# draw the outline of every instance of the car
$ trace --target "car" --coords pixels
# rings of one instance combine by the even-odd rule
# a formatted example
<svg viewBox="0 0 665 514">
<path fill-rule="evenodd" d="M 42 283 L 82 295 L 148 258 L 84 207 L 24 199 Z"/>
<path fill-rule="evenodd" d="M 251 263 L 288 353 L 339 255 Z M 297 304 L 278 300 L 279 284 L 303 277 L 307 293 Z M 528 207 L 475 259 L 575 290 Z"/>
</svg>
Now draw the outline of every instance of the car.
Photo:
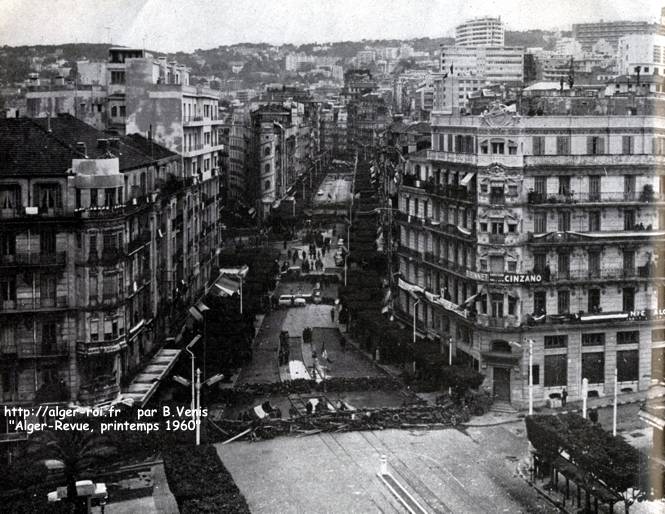
<svg viewBox="0 0 665 514">
<path fill-rule="evenodd" d="M 294 306 L 298 307 L 305 306 L 306 306 L 307 303 L 306 298 L 305 298 L 301 296 L 298 296 L 294 297 Z"/>
<path fill-rule="evenodd" d="M 319 289 L 315 290 L 314 290 L 312 299 L 314 304 L 320 304 L 322 301 L 322 291 Z"/>
<path fill-rule="evenodd" d="M 89 498 L 91 506 L 98 506 L 106 504 L 108 497 L 107 488 L 105 483 L 95 483 L 90 480 L 81 480 L 76 482 L 77 496 Z M 68 490 L 66 485 L 61 487 L 58 487 L 58 489 L 47 494 L 47 499 L 49 503 L 58 502 L 68 497 Z"/>
<path fill-rule="evenodd" d="M 288 306 L 286 307 L 293 305 L 294 295 L 290 295 L 286 294 L 288 295 L 281 295 L 278 300 L 278 305 L 283 306 Z"/>
</svg>

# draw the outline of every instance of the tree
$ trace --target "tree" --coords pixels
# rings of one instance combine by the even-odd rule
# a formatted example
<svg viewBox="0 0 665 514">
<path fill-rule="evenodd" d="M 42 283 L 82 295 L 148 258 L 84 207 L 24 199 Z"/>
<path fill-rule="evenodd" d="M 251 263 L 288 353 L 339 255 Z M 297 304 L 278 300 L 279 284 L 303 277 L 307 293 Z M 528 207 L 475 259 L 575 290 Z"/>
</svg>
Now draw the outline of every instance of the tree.
<svg viewBox="0 0 665 514">
<path fill-rule="evenodd" d="M 63 471 L 67 486 L 67 500 L 74 505 L 76 512 L 86 512 L 85 506 L 78 498 L 76 482 L 82 475 L 115 453 L 115 449 L 109 445 L 105 438 L 91 430 L 57 430 L 41 432 L 30 441 L 29 453 L 43 460 L 52 459 L 63 463 Z"/>
</svg>

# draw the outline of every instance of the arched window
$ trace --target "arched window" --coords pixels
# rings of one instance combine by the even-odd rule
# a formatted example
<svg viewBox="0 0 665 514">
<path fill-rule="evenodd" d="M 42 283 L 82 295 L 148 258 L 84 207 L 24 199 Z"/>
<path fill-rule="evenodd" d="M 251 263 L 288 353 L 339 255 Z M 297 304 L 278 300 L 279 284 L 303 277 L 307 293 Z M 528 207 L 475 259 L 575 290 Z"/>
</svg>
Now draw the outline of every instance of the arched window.
<svg viewBox="0 0 665 514">
<path fill-rule="evenodd" d="M 270 180 L 266 180 L 264 183 L 264 190 L 266 191 L 270 189 L 271 185 L 271 184 Z"/>
<path fill-rule="evenodd" d="M 113 117 L 117 117 L 117 106 L 112 106 L 111 111 L 111 116 Z"/>
<path fill-rule="evenodd" d="M 264 172 L 266 173 L 270 173 L 271 169 L 270 163 L 266 163 L 264 167 Z"/>
<path fill-rule="evenodd" d="M 264 156 L 269 156 L 271 154 L 271 150 L 270 146 L 266 146 L 264 150 Z"/>
</svg>

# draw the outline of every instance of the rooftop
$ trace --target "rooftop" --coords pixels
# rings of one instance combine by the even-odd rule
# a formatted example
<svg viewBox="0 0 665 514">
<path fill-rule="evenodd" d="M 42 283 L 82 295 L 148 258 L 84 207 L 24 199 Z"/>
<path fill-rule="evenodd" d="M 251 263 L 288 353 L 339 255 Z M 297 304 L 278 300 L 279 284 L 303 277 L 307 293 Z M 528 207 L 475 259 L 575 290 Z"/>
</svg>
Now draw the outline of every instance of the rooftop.
<svg viewBox="0 0 665 514">
<path fill-rule="evenodd" d="M 40 174 L 62 174 L 72 167 L 72 159 L 86 158 L 97 159 L 107 157 L 109 152 L 98 144 L 99 139 L 110 139 L 116 137 L 99 131 L 68 114 L 64 114 L 52 119 L 42 118 L 16 118 L 0 119 L 0 174 L 11 175 Z M 118 155 L 120 170 L 128 170 L 147 165 L 157 160 L 177 155 L 137 134 L 118 138 L 118 149 L 109 151 Z M 86 156 L 76 147 L 79 142 L 86 143 Z"/>
</svg>

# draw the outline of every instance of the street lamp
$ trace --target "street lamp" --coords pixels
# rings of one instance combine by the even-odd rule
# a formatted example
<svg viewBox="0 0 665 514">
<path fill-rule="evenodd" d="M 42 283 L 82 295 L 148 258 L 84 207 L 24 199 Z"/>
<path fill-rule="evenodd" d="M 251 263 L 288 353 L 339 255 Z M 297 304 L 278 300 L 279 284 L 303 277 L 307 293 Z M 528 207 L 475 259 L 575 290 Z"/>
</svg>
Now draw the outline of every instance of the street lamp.
<svg viewBox="0 0 665 514">
<path fill-rule="evenodd" d="M 191 385 L 193 394 L 192 399 L 192 415 L 195 426 L 195 434 L 196 446 L 200 445 L 201 404 L 200 395 L 202 386 L 211 386 L 225 378 L 223 374 L 217 374 L 205 381 L 201 383 L 201 370 L 196 368 L 196 380 L 194 380 L 194 374 L 191 381 L 179 376 L 174 376 L 174 380 L 183 385 L 187 386 Z M 194 391 L 196 392 L 194 397 Z"/>
<path fill-rule="evenodd" d="M 190 354 L 191 360 L 191 406 L 193 419 L 195 420 L 194 415 L 196 403 L 195 402 L 195 358 L 194 354 L 191 349 L 202 337 L 198 335 L 186 346 L 185 350 Z"/>
</svg>

